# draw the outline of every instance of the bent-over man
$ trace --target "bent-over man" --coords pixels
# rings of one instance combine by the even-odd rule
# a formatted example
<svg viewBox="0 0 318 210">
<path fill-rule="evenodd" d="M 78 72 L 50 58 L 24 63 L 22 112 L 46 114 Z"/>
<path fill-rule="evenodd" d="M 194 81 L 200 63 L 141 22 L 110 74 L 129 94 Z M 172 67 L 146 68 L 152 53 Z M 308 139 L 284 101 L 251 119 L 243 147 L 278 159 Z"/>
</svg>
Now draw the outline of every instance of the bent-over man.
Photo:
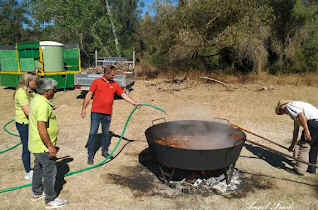
<svg viewBox="0 0 318 210">
<path fill-rule="evenodd" d="M 293 151 L 297 141 L 299 132 L 299 127 L 300 125 L 303 129 L 301 137 L 299 144 L 310 144 L 309 159 L 310 164 L 316 164 L 317 160 L 318 150 L 318 109 L 312 105 L 308 103 L 300 101 L 294 101 L 280 100 L 277 105 L 275 109 L 276 114 L 279 115 L 287 114 L 294 120 L 294 124 L 293 137 L 292 142 L 289 148 L 289 151 Z M 308 166 L 307 172 L 315 174 L 316 172 L 316 167 L 312 166 Z"/>
</svg>

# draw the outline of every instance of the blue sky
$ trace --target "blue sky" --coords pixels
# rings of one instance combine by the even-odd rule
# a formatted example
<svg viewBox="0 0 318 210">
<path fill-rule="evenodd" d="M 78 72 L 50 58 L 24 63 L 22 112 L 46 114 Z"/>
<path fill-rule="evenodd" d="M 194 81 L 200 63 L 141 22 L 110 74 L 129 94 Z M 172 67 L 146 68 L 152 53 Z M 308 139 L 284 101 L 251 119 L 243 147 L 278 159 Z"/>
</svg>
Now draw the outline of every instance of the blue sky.
<svg viewBox="0 0 318 210">
<path fill-rule="evenodd" d="M 144 7 L 142 13 L 142 15 L 146 13 L 144 12 L 146 12 L 148 7 L 155 1 L 153 0 L 140 0 L 139 4 L 140 2 L 144 2 Z"/>
<path fill-rule="evenodd" d="M 142 15 L 145 14 L 146 10 L 147 12 L 148 7 L 152 5 L 152 3 L 156 0 L 139 0 L 139 3 L 143 2 L 144 4 L 144 8 L 142 10 Z M 23 0 L 18 0 L 18 2 L 21 2 Z M 172 0 L 175 1 L 177 0 Z"/>
<path fill-rule="evenodd" d="M 143 12 L 143 14 L 147 11 L 148 7 L 156 0 L 139 0 L 139 3 L 144 2 L 144 6 L 142 14 Z M 23 0 L 18 0 L 18 2 L 21 2 Z"/>
<path fill-rule="evenodd" d="M 139 3 L 144 2 L 144 6 L 145 5 L 142 12 L 142 15 L 146 14 L 145 13 L 148 9 L 148 7 L 152 5 L 155 0 L 139 0 Z M 178 1 L 179 0 L 166 0 L 164 1 L 172 2 L 172 4 L 176 5 Z"/>
<path fill-rule="evenodd" d="M 142 0 L 145 4 L 146 5 L 150 5 L 154 0 Z"/>
</svg>

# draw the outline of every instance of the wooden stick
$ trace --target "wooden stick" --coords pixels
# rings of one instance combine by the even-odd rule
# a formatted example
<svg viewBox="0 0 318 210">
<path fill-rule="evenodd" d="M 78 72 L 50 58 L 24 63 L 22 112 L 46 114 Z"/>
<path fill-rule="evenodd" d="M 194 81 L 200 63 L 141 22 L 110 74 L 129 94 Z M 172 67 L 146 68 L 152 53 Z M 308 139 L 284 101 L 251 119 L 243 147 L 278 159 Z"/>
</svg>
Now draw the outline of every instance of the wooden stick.
<svg viewBox="0 0 318 210">
<path fill-rule="evenodd" d="M 200 77 L 201 79 L 205 79 L 213 81 L 219 83 L 228 88 L 229 88 L 228 84 L 227 84 L 215 79 L 207 77 Z"/>
<path fill-rule="evenodd" d="M 318 166 L 315 164 L 310 163 L 296 158 L 290 155 L 288 155 L 284 153 L 278 151 L 270 148 L 266 146 L 255 142 L 250 140 L 246 139 L 246 141 L 256 145 L 264 148 L 280 155 L 282 155 L 295 160 L 302 163 L 306 164 L 310 166 L 314 166 L 314 167 L 318 168 Z"/>
<path fill-rule="evenodd" d="M 241 130 L 251 134 L 260 138 L 267 141 L 280 147 L 289 151 L 289 148 L 286 147 L 275 142 L 270 140 L 270 139 L 264 137 L 252 132 L 237 125 L 231 123 L 232 127 L 237 128 Z"/>
</svg>

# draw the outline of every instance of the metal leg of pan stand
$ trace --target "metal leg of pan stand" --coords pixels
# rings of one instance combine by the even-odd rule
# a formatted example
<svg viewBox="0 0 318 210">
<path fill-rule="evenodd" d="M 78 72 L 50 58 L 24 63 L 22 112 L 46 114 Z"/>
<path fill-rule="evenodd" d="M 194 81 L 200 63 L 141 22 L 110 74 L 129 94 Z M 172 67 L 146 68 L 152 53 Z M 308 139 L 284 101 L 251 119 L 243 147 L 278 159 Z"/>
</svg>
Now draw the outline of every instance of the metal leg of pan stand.
<svg viewBox="0 0 318 210">
<path fill-rule="evenodd" d="M 159 166 L 160 174 L 159 180 L 164 183 L 167 183 L 167 181 L 164 174 L 165 173 L 162 168 L 163 167 Z"/>
<path fill-rule="evenodd" d="M 170 172 L 169 180 L 173 180 L 172 179 L 175 173 L 175 168 L 173 168 L 171 174 Z"/>
<path fill-rule="evenodd" d="M 175 168 L 172 169 L 171 173 L 166 172 L 163 170 L 161 166 L 159 166 L 160 171 L 161 175 L 161 179 L 165 181 L 163 182 L 170 182 L 168 181 L 172 180 L 173 177 L 175 173 Z"/>
<path fill-rule="evenodd" d="M 224 175 L 225 175 L 226 180 L 226 184 L 228 185 L 232 182 L 231 181 L 234 171 L 235 163 L 231 164 L 226 170 Z"/>
</svg>

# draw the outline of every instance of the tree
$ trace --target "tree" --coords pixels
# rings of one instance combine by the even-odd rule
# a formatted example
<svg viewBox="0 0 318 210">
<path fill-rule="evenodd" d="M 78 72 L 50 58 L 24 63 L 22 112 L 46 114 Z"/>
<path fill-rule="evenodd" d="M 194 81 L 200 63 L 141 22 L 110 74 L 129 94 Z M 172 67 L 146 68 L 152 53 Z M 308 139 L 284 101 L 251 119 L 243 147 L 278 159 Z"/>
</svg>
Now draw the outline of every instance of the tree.
<svg viewBox="0 0 318 210">
<path fill-rule="evenodd" d="M 316 26 L 317 24 L 317 1 L 295 0 L 286 1 L 282 0 L 274 0 L 270 2 L 275 16 L 275 21 L 271 24 L 272 34 L 270 48 L 271 56 L 270 61 L 273 65 L 272 72 L 305 71 L 310 66 L 306 66 L 306 60 L 314 60 L 312 56 L 318 54 L 312 49 L 316 49 L 318 31 Z"/>
<path fill-rule="evenodd" d="M 27 17 L 28 12 L 27 9 L 23 3 L 23 2 L 19 3 L 19 1 L 15 0 L 0 0 L 0 23 L 1 27 L 0 34 L 0 43 L 6 45 L 14 45 L 18 42 L 22 41 L 27 37 L 23 36 L 24 32 L 24 25 L 29 23 L 29 19 Z"/>
<path fill-rule="evenodd" d="M 149 49 L 155 48 L 155 51 L 150 51 L 151 55 L 162 61 L 165 56 L 168 59 L 167 66 L 184 64 L 184 66 L 203 67 L 207 69 L 221 61 L 220 59 L 216 60 L 213 58 L 217 56 L 220 58 L 225 57 L 231 58 L 226 61 L 233 66 L 235 64 L 243 66 L 245 61 L 250 62 L 255 71 L 261 71 L 267 60 L 267 56 L 265 46 L 266 39 L 270 36 L 269 31 L 269 23 L 272 18 L 271 10 L 266 3 L 266 1 L 242 0 L 243 1 L 229 0 L 220 1 L 218 0 L 206 0 L 194 1 L 189 1 L 181 7 L 176 7 L 164 5 L 159 2 L 156 8 L 157 12 L 156 16 L 152 18 L 152 24 L 156 24 L 157 35 L 154 37 L 148 37 L 145 31 L 145 40 L 149 43 L 154 43 L 158 47 L 150 46 Z"/>
<path fill-rule="evenodd" d="M 139 33 L 142 37 L 143 50 L 147 51 L 143 54 L 158 66 L 170 66 L 192 68 L 217 69 L 227 68 L 247 73 L 253 71 L 258 73 L 267 69 L 273 72 L 291 72 L 316 71 L 318 67 L 318 56 L 317 49 L 318 40 L 317 13 L 317 0 L 311 0 L 221 0 L 190 0 L 178 1 L 180 5 L 167 4 L 168 0 L 156 0 L 153 7 L 155 11 L 151 17 L 145 17 L 141 24 Z"/>
<path fill-rule="evenodd" d="M 115 39 L 110 19 L 113 18 L 113 24 L 117 31 L 118 38 L 121 51 L 120 55 L 126 55 L 126 51 L 131 51 L 133 44 L 132 42 L 135 24 L 137 16 L 137 0 L 119 0 L 121 1 L 108 0 L 109 5 L 112 13 L 112 17 L 108 14 L 105 1 L 101 0 L 74 0 L 70 1 L 58 0 L 32 0 L 33 17 L 36 21 L 39 27 L 45 23 L 50 27 L 54 28 L 49 38 L 63 42 L 78 42 L 83 52 L 87 56 L 97 48 L 102 56 L 113 56 L 118 54 L 116 50 Z"/>
</svg>

